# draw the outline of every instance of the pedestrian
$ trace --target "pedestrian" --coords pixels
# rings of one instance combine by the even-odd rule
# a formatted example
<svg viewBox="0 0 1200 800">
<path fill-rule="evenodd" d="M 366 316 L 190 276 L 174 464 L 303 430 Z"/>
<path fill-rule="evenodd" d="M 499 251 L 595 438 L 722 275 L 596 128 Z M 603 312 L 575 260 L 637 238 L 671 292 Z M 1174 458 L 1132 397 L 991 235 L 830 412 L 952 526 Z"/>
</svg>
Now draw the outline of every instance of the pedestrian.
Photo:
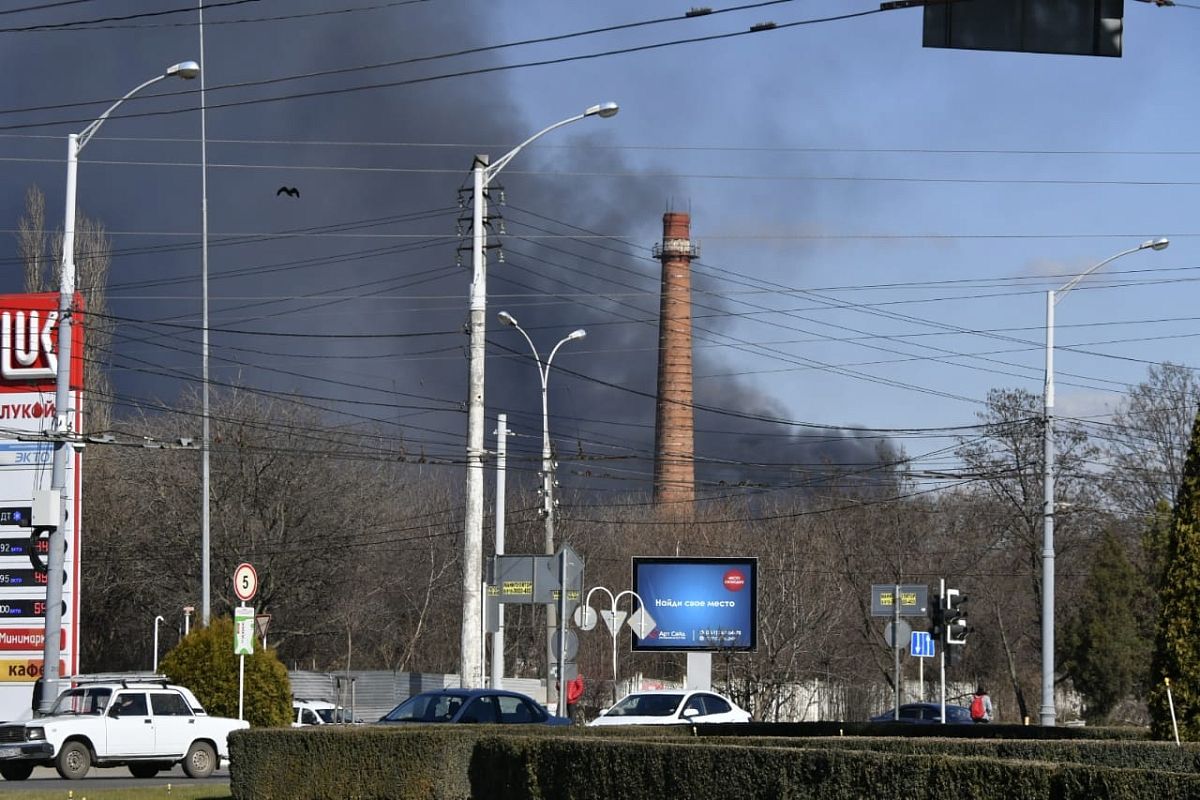
<svg viewBox="0 0 1200 800">
<path fill-rule="evenodd" d="M 40 716 L 41 703 L 44 692 L 44 676 L 39 675 L 34 683 L 32 693 L 32 711 L 35 718 Z"/>
<path fill-rule="evenodd" d="M 970 714 L 973 721 L 979 724 L 986 723 L 990 723 L 993 713 L 993 705 L 983 685 L 979 685 L 973 697 L 970 707 Z"/>
<path fill-rule="evenodd" d="M 581 674 L 568 681 L 567 688 L 567 717 L 573 721 L 576 721 L 576 707 L 584 692 L 584 682 Z"/>
</svg>

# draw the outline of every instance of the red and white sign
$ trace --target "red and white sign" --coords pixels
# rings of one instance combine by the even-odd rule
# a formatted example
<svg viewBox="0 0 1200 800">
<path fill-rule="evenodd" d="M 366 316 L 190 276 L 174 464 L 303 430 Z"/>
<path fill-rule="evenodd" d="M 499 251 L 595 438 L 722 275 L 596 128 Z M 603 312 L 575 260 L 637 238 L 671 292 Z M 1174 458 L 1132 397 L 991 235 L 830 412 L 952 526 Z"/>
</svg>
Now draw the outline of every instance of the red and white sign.
<svg viewBox="0 0 1200 800">
<path fill-rule="evenodd" d="M 255 569 L 250 563 L 241 563 L 235 570 L 233 578 L 235 596 L 242 602 L 247 602 L 253 598 L 257 591 L 258 577 Z"/>
<path fill-rule="evenodd" d="M 45 631 L 40 627 L 36 628 L 26 627 L 20 628 L 0 627 L 0 651 L 41 651 L 44 646 Z M 67 639 L 65 628 L 61 633 L 60 648 L 65 648 Z"/>
<path fill-rule="evenodd" d="M 0 439 L 0 506 L 30 506 L 36 491 L 50 489 L 53 440 L 40 438 L 56 431 L 55 381 L 58 365 L 59 296 L 55 293 L 0 295 L 0 427 L 7 435 Z M 28 709 L 32 682 L 40 675 L 45 637 L 43 610 L 47 586 L 34 580 L 26 585 L 0 585 L 0 608 L 9 608 L 9 616 L 0 616 L 0 690 L 0 718 L 12 719 Z M 70 511 L 64 527 L 66 580 L 64 584 L 60 673 L 64 678 L 79 672 L 80 602 L 80 535 L 82 474 L 80 450 L 70 449 L 63 491 Z M 70 399 L 62 421 L 72 433 L 83 433 L 84 317 L 79 313 L 73 314 L 70 386 Z M 0 555 L 0 570 L 29 569 L 28 552 Z"/>
<path fill-rule="evenodd" d="M 723 577 L 723 584 L 726 589 L 733 592 L 740 591 L 745 587 L 746 583 L 745 577 L 741 570 L 735 568 L 727 571 Z"/>
<path fill-rule="evenodd" d="M 32 390 L 48 391 L 53 393 L 57 371 L 57 329 L 59 317 L 59 296 L 55 293 L 0 295 L 0 392 L 26 392 Z M 71 389 L 82 389 L 83 371 L 83 332 L 82 315 L 76 313 L 72 326 Z M 77 300 L 76 309 L 82 308 Z"/>
</svg>

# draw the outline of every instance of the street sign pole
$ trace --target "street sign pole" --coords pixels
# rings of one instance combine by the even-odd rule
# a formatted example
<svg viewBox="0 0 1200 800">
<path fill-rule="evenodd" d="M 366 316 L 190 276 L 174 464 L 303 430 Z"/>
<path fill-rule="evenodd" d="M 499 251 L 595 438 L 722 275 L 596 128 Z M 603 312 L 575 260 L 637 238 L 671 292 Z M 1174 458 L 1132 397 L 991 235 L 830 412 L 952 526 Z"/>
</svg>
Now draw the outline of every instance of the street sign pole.
<svg viewBox="0 0 1200 800">
<path fill-rule="evenodd" d="M 238 698 L 238 720 L 244 719 L 244 688 L 245 656 L 253 653 L 253 645 L 256 628 L 256 619 L 254 609 L 244 605 L 256 595 L 258 579 L 256 571 L 250 563 L 242 563 L 235 569 L 233 582 L 235 595 L 241 601 L 234 613 L 234 624 L 235 630 L 234 651 L 239 657 Z"/>
<path fill-rule="evenodd" d="M 894 628 L 893 637 L 894 663 L 894 694 L 895 698 L 894 713 L 894 720 L 899 722 L 900 716 L 901 694 L 900 683 L 900 586 L 896 583 L 893 594 L 893 624 Z"/>
<path fill-rule="evenodd" d="M 557 715 L 561 717 L 568 717 L 566 700 L 567 694 L 566 667 L 567 623 L 568 619 L 567 606 L 568 583 L 567 578 L 567 553 L 564 547 L 560 552 L 559 575 L 560 579 L 558 619 L 560 621 L 557 654 L 556 652 L 558 679 Z"/>
</svg>

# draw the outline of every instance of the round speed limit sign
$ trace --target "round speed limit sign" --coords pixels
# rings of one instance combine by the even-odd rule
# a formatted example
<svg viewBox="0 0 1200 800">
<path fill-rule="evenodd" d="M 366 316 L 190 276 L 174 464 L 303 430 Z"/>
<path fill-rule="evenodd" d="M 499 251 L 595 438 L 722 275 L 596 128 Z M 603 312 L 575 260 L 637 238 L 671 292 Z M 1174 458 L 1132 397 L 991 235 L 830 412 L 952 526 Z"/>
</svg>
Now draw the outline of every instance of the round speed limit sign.
<svg viewBox="0 0 1200 800">
<path fill-rule="evenodd" d="M 256 595 L 258 580 L 255 568 L 250 563 L 242 563 L 235 570 L 233 583 L 236 597 L 246 603 Z"/>
</svg>

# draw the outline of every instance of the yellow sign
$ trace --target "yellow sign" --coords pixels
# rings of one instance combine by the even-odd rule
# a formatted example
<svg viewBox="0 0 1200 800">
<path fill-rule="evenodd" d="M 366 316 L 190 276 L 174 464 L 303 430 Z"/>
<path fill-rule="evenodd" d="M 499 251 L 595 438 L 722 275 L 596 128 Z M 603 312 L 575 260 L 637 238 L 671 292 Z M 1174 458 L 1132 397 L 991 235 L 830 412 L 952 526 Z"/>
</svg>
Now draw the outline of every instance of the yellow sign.
<svg viewBox="0 0 1200 800">
<path fill-rule="evenodd" d="M 502 592 L 504 596 L 513 596 L 532 595 L 533 591 L 533 585 L 532 581 L 507 581 L 502 584 Z"/>
<path fill-rule="evenodd" d="M 0 682 L 31 682 L 42 676 L 43 659 L 6 659 L 0 661 Z M 65 669 L 65 662 L 59 661 L 60 676 Z"/>
</svg>

